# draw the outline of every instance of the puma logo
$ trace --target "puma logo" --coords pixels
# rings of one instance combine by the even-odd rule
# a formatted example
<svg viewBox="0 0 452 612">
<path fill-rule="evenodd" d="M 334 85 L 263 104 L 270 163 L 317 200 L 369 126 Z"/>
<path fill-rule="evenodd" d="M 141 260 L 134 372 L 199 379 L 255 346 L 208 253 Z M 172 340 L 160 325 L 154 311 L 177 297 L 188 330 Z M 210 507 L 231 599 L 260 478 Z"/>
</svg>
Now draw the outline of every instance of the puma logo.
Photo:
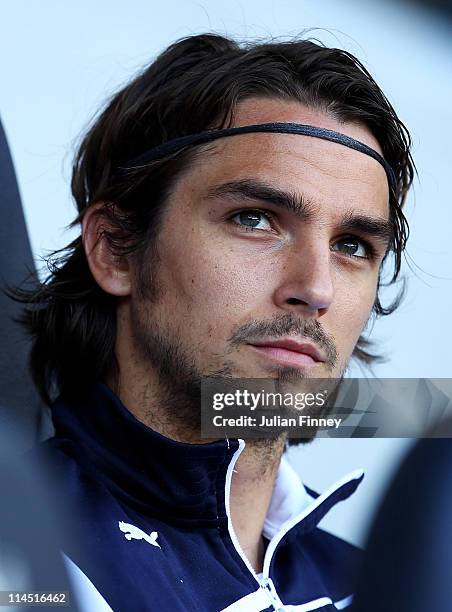
<svg viewBox="0 0 452 612">
<path fill-rule="evenodd" d="M 149 535 L 139 528 L 131 524 L 120 521 L 118 524 L 120 529 L 124 534 L 126 539 L 130 541 L 130 540 L 135 539 L 139 540 L 144 539 L 150 544 L 157 547 L 161 548 L 159 543 L 157 542 L 158 532 L 156 531 L 151 532 Z"/>
</svg>

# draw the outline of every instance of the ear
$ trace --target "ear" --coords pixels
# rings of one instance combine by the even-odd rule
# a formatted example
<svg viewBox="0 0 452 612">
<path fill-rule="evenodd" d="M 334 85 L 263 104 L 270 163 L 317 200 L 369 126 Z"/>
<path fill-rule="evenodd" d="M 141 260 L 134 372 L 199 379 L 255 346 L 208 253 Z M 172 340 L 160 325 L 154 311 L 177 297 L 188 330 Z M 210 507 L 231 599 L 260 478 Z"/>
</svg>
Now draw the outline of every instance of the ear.
<svg viewBox="0 0 452 612">
<path fill-rule="evenodd" d="M 98 285 L 107 293 L 117 296 L 128 296 L 131 291 L 131 273 L 129 260 L 126 256 L 120 257 L 112 253 L 104 233 L 108 226 L 108 220 L 102 213 L 102 209 L 105 205 L 103 201 L 90 206 L 83 217 L 82 226 L 82 241 L 90 270 Z"/>
</svg>

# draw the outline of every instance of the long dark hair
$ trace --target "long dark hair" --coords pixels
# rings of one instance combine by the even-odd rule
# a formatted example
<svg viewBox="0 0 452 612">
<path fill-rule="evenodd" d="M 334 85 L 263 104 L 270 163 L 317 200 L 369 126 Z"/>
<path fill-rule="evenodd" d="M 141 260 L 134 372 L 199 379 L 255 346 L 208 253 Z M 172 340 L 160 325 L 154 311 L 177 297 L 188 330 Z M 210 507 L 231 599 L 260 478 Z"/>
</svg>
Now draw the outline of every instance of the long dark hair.
<svg viewBox="0 0 452 612">
<path fill-rule="evenodd" d="M 376 138 L 397 179 L 396 190 L 390 197 L 390 217 L 394 237 L 387 256 L 392 255 L 394 268 L 390 282 L 395 282 L 399 275 L 402 255 L 408 235 L 408 225 L 401 208 L 413 179 L 414 167 L 410 153 L 410 135 L 389 102 L 364 66 L 350 53 L 308 40 L 241 44 L 219 35 L 205 34 L 185 38 L 168 47 L 154 62 L 111 98 L 82 140 L 74 161 L 71 188 L 79 212 L 71 226 L 80 223 L 88 207 L 97 202 L 106 203 L 98 212 L 107 218 L 104 234 L 112 250 L 119 255 L 143 256 L 155 240 L 159 227 L 160 214 L 177 176 L 199 153 L 199 147 L 184 150 L 148 164 L 120 172 L 131 160 L 153 147 L 172 138 L 231 125 L 237 104 L 252 96 L 297 100 L 308 106 L 322 110 L 342 121 L 358 122 L 366 126 Z M 102 291 L 91 275 L 80 236 L 64 248 L 54 252 L 47 260 L 49 274 L 43 282 L 37 282 L 30 288 L 18 288 L 12 294 L 26 305 L 21 321 L 32 335 L 31 368 L 35 383 L 45 402 L 50 403 L 57 393 L 73 395 L 94 381 L 102 379 L 115 366 L 116 298 Z M 370 352 L 368 340 L 361 336 L 353 355 L 369 364 L 377 357 Z M 384 309 L 377 294 L 373 310 L 376 315 L 387 315 L 396 308 L 399 300 Z"/>
</svg>

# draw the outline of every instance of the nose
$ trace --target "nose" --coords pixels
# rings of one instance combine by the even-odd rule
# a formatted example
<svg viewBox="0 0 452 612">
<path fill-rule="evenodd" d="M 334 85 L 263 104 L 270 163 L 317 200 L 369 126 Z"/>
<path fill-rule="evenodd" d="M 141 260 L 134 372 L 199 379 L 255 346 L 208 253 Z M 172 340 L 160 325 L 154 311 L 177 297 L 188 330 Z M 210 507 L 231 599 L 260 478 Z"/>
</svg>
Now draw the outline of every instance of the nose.
<svg viewBox="0 0 452 612">
<path fill-rule="evenodd" d="M 309 245 L 305 244 L 302 248 L 292 250 L 287 255 L 283 268 L 281 281 L 274 293 L 274 302 L 281 309 L 311 317 L 320 317 L 328 310 L 333 300 L 334 292 L 329 245 L 321 245 L 319 240 L 315 244 Z"/>
</svg>

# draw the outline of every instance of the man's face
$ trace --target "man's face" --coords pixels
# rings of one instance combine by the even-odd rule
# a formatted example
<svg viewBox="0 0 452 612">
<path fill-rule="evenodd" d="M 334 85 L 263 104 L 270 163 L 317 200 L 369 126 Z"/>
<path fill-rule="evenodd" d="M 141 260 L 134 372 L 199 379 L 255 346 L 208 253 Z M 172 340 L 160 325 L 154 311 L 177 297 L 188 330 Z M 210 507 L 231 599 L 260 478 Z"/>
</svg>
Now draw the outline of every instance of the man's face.
<svg viewBox="0 0 452 612">
<path fill-rule="evenodd" d="M 296 135 L 254 133 L 217 140 L 177 180 L 166 206 L 158 242 L 157 291 L 153 299 L 143 297 L 135 286 L 130 299 L 132 330 L 138 349 L 152 363 L 165 358 L 166 375 L 173 367 L 174 385 L 183 376 L 218 374 L 242 378 L 305 377 L 341 377 L 375 301 L 379 268 L 387 247 L 388 209 L 388 185 L 383 167 L 367 155 L 324 140 Z M 256 98 L 241 103 L 236 114 L 234 126 L 273 122 L 305 123 L 338 131 L 364 142 L 381 153 L 378 143 L 365 127 L 341 122 L 295 102 Z M 142 271 L 146 277 L 146 261 L 142 262 Z"/>
</svg>

